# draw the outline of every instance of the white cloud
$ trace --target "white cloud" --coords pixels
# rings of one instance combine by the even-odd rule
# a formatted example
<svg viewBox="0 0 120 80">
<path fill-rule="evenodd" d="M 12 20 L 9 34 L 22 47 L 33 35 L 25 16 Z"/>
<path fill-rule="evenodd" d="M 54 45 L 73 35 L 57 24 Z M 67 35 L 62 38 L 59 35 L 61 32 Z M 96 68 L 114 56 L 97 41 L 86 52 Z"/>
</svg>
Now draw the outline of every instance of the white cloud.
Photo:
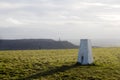
<svg viewBox="0 0 120 80">
<path fill-rule="evenodd" d="M 104 20 L 111 21 L 120 21 L 120 15 L 118 14 L 106 14 L 102 15 L 98 15 L 99 18 Z"/>
<path fill-rule="evenodd" d="M 107 5 L 107 3 L 95 2 L 77 2 L 79 3 L 75 3 L 73 7 L 74 8 L 79 8 L 77 9 L 81 8 L 85 8 L 96 7 L 101 7 L 114 8 L 120 8 L 120 5 L 118 4 L 112 4 L 108 3 Z"/>
<path fill-rule="evenodd" d="M 5 20 L 9 23 L 12 23 L 13 25 L 16 24 L 16 25 L 25 24 L 20 21 L 16 19 L 12 18 L 8 18 L 8 19 Z"/>
<path fill-rule="evenodd" d="M 24 7 L 29 5 L 30 4 L 20 3 L 14 3 L 4 2 L 0 2 L 0 9 L 9 9 L 20 8 Z"/>
<path fill-rule="evenodd" d="M 95 2 L 93 3 L 87 2 L 83 2 L 84 5 L 89 6 L 104 6 L 107 5 L 103 3 L 99 3 Z"/>
</svg>

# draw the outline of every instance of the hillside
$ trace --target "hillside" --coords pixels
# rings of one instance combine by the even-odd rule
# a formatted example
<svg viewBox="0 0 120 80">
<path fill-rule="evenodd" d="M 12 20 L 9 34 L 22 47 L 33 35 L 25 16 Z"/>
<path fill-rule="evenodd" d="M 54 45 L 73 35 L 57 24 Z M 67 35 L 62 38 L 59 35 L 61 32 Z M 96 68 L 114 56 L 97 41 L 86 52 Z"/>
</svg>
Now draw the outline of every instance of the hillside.
<svg viewBox="0 0 120 80">
<path fill-rule="evenodd" d="M 57 41 L 50 39 L 22 39 L 20 40 L 0 40 L 0 50 L 31 50 L 36 49 L 34 50 L 39 49 L 68 49 L 77 48 L 77 46 L 67 41 Z"/>
</svg>

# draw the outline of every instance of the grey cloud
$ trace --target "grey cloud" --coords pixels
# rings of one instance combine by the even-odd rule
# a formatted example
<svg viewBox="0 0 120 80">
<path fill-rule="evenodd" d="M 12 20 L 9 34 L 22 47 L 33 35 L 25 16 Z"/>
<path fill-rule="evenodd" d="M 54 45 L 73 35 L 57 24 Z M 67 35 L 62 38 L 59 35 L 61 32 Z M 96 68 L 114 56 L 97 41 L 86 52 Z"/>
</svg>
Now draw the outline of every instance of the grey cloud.
<svg viewBox="0 0 120 80">
<path fill-rule="evenodd" d="M 115 15 L 114 18 L 115 20 L 115 16 L 117 15 L 119 16 L 120 10 L 119 12 L 119 7 L 120 1 L 118 0 L 93 0 L 1 0 L 0 2 L 7 3 L 8 3 L 8 6 L 4 6 L 4 4 L 3 3 L 3 8 L 0 8 L 0 35 L 4 37 L 5 38 L 27 38 L 25 37 L 32 38 L 52 37 L 53 38 L 58 37 L 58 33 L 62 34 L 60 36 L 65 39 L 68 38 L 81 38 L 79 37 L 98 38 L 100 37 L 107 38 L 103 35 L 109 35 L 110 37 L 109 33 L 114 35 L 117 33 L 113 33 L 110 29 L 112 29 L 115 31 L 117 30 L 113 28 L 117 27 L 118 31 L 119 29 L 120 24 L 114 25 L 116 23 L 112 18 L 111 21 L 107 20 L 107 18 L 109 19 L 111 15 Z M 119 17 L 118 18 L 116 21 L 119 22 Z M 109 29 L 107 28 L 110 27 Z M 107 33 L 105 32 L 108 31 Z M 106 17 L 106 21 L 105 19 Z"/>
</svg>

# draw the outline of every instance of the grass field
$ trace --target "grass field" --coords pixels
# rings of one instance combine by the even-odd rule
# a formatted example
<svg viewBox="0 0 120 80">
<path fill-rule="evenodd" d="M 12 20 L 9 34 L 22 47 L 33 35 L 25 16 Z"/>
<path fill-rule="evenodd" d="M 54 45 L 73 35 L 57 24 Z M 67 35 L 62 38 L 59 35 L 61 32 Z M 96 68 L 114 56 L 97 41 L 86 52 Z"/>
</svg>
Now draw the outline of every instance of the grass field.
<svg viewBox="0 0 120 80">
<path fill-rule="evenodd" d="M 0 80 L 120 80 L 120 48 L 93 48 L 94 64 L 96 65 L 86 66 L 81 66 L 77 64 L 76 65 L 77 59 L 78 51 L 77 49 L 73 49 L 55 50 L 25 50 L 7 51 L 0 51 Z"/>
</svg>

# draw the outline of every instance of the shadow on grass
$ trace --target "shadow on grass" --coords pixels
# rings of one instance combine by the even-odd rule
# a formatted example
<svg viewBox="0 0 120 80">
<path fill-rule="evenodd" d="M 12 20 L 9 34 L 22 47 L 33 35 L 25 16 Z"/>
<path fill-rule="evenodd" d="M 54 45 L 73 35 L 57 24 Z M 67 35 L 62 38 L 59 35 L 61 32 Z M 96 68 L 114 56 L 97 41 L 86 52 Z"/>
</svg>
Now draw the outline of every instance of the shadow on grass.
<svg viewBox="0 0 120 80">
<path fill-rule="evenodd" d="M 22 79 L 17 79 L 20 80 L 28 80 L 35 79 L 40 77 L 49 76 L 47 75 L 52 75 L 59 72 L 63 72 L 72 68 L 75 68 L 79 66 L 97 66 L 93 64 L 91 65 L 82 65 L 78 63 L 75 64 L 71 65 L 64 65 L 60 67 L 56 67 L 55 69 L 50 70 L 40 73 L 42 72 L 38 73 L 37 73 Z"/>
</svg>

